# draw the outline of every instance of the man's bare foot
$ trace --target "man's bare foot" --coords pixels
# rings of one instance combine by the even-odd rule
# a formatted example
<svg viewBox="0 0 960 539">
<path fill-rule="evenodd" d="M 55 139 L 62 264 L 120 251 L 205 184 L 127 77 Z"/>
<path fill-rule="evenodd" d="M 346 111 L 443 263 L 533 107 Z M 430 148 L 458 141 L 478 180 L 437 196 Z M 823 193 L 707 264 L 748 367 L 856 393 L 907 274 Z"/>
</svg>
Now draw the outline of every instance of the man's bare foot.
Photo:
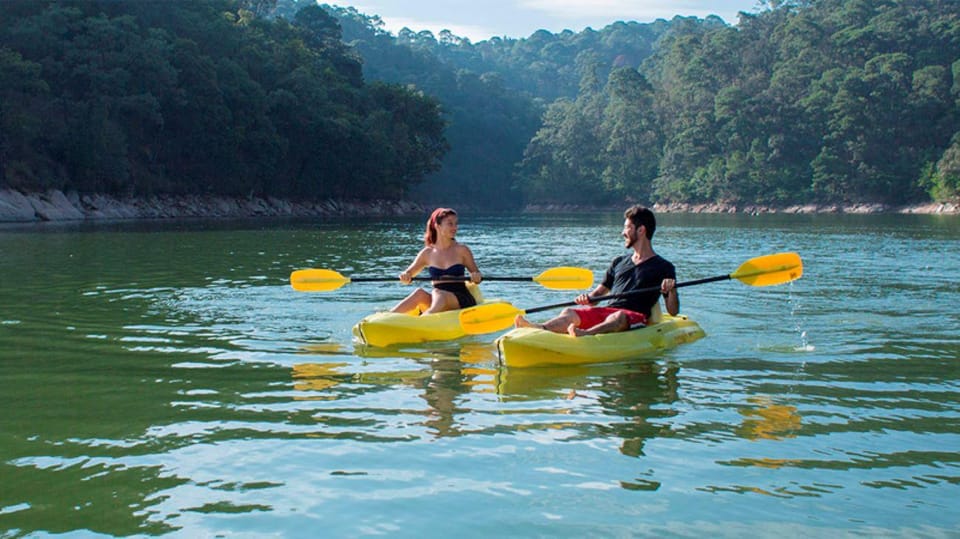
<svg viewBox="0 0 960 539">
<path fill-rule="evenodd" d="M 531 327 L 532 328 L 542 329 L 545 327 L 541 324 L 531 322 L 526 319 L 521 315 L 517 315 L 515 318 L 514 325 L 517 328 Z"/>
<path fill-rule="evenodd" d="M 580 329 L 572 323 L 567 326 L 567 333 L 573 337 L 577 337 L 585 335 L 586 333 L 585 331 Z"/>
</svg>

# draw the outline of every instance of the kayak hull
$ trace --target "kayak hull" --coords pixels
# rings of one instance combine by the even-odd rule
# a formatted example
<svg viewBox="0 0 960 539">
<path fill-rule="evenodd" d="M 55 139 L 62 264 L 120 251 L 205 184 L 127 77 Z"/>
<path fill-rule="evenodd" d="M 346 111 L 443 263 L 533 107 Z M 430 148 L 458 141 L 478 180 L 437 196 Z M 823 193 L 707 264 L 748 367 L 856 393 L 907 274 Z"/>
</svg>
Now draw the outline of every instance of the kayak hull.
<svg viewBox="0 0 960 539">
<path fill-rule="evenodd" d="M 414 314 L 386 312 L 380 312 L 369 315 L 357 323 L 352 330 L 355 339 L 363 344 L 379 347 L 385 347 L 397 344 L 413 344 L 425 342 L 451 340 L 466 336 L 459 322 L 459 311 L 448 311 L 440 313 L 418 316 Z"/>
<path fill-rule="evenodd" d="M 466 336 L 459 321 L 460 309 L 421 316 L 417 310 L 408 313 L 380 312 L 369 315 L 353 326 L 352 331 L 356 341 L 362 344 L 377 347 L 386 347 L 399 344 L 415 344 L 428 342 L 454 340 Z M 501 302 L 497 300 L 485 301 L 479 287 L 471 283 L 467 283 L 467 288 L 479 304 Z"/>
<path fill-rule="evenodd" d="M 495 340 L 500 363 L 509 367 L 527 367 L 569 365 L 581 365 L 621 361 L 648 356 L 704 337 L 705 333 L 697 323 L 685 316 L 672 316 L 664 315 L 659 323 L 623 332 L 577 337 L 534 328 L 516 328 Z"/>
</svg>

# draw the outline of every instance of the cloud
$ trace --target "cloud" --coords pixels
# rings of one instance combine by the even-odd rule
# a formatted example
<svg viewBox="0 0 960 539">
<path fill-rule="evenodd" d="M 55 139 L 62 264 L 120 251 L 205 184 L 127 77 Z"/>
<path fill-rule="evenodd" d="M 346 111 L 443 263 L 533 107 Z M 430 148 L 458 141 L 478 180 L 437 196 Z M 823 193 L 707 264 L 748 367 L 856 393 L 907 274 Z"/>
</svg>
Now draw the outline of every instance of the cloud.
<svg viewBox="0 0 960 539">
<path fill-rule="evenodd" d="M 384 24 L 384 28 L 395 35 L 405 27 L 415 32 L 426 30 L 430 31 L 437 37 L 442 30 L 448 30 L 457 36 L 469 38 L 473 43 L 484 40 L 497 33 L 489 29 L 479 26 L 455 24 L 449 22 L 435 21 L 411 18 L 389 16 L 391 17 L 382 17 Z"/>
<path fill-rule="evenodd" d="M 436 35 L 445 28 L 457 36 L 469 38 L 474 43 L 496 36 L 526 37 L 541 28 L 555 33 L 567 29 L 578 31 L 590 26 L 598 30 L 618 20 L 635 20 L 642 23 L 661 18 L 669 20 L 678 14 L 703 18 L 712 14 L 718 15 L 731 24 L 736 24 L 738 9 L 748 10 L 750 5 L 757 5 L 758 0 L 482 0 L 409 0 L 403 3 L 392 0 L 359 0 L 351 4 L 361 13 L 378 14 L 384 22 L 384 29 L 396 35 L 404 26 L 414 31 L 430 30 Z"/>
<path fill-rule="evenodd" d="M 699 0 L 674 1 L 652 0 L 635 0 L 631 1 L 615 0 L 518 0 L 518 5 L 523 8 L 539 11 L 549 18 L 577 21 L 592 20 L 627 20 L 650 21 L 658 18 L 671 19 L 677 15 L 704 17 L 715 14 L 720 16 L 729 22 L 736 22 L 737 8 L 723 5 L 729 2 L 722 2 Z"/>
<path fill-rule="evenodd" d="M 377 14 L 384 23 L 384 29 L 395 35 L 405 27 L 415 32 L 429 30 L 436 36 L 443 30 L 448 30 L 457 36 L 467 38 L 474 42 L 485 40 L 503 31 L 493 27 L 490 23 L 498 24 L 502 21 L 496 17 L 478 17 L 477 12 L 484 13 L 483 9 L 478 7 L 471 1 L 431 0 L 420 0 L 402 3 L 391 0 L 368 0 L 350 3 L 358 12 L 370 15 Z M 511 2 L 516 0 L 496 0 Z"/>
</svg>

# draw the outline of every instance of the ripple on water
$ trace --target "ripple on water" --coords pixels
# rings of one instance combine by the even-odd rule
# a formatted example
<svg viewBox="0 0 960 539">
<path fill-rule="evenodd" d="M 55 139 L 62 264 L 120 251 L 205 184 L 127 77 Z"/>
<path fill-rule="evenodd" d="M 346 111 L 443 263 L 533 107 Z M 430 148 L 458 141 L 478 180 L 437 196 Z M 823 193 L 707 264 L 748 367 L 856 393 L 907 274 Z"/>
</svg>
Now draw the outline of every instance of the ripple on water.
<svg viewBox="0 0 960 539">
<path fill-rule="evenodd" d="M 958 482 L 958 314 L 950 311 L 960 287 L 945 277 L 960 272 L 956 233 L 935 232 L 929 241 L 917 238 L 911 220 L 847 219 L 836 216 L 668 216 L 658 233 L 658 250 L 676 263 L 685 280 L 732 271 L 744 260 L 768 252 L 797 249 L 805 259 L 805 277 L 784 287 L 758 288 L 730 281 L 685 288 L 682 309 L 703 326 L 709 337 L 641 362 L 587 368 L 512 370 L 497 367 L 488 336 L 440 345 L 377 350 L 354 345 L 349 328 L 363 315 L 390 306 L 411 289 L 393 283 L 353 283 L 329 294 L 296 294 L 285 281 L 293 268 L 326 267 L 357 275 L 391 274 L 410 262 L 417 249 L 423 219 L 382 223 L 317 222 L 280 227 L 31 235 L 11 250 L 8 236 L 0 236 L 2 274 L 24 276 L 17 287 L 0 287 L 0 393 L 9 404 L 0 415 L 0 462 L 5 463 L 0 518 L 29 534 L 86 530 L 107 535 L 230 534 L 265 528 L 293 536 L 321 521 L 331 537 L 373 533 L 448 535 L 470 530 L 479 535 L 636 535 L 690 536 L 951 535 L 958 523 L 952 504 Z M 620 212 L 601 217 L 576 216 L 462 219 L 461 232 L 487 275 L 522 275 L 560 264 L 589 267 L 598 279 L 619 246 Z M 526 307 L 571 300 L 572 291 L 549 291 L 527 283 L 486 283 L 484 293 Z M 53 269 L 39 276 L 36 260 Z M 866 259 L 862 245 L 879 247 Z"/>
</svg>

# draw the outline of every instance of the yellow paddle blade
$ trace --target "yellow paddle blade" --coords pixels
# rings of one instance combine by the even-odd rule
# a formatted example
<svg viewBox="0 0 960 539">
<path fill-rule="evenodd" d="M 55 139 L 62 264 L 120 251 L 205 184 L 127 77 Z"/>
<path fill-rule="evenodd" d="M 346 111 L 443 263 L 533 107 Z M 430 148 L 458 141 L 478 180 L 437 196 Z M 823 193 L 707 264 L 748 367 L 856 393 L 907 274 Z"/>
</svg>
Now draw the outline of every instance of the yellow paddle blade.
<svg viewBox="0 0 960 539">
<path fill-rule="evenodd" d="M 335 290 L 350 282 L 350 279 L 333 270 L 323 269 L 305 269 L 292 272 L 290 278 L 291 287 L 298 291 L 330 291 Z"/>
<path fill-rule="evenodd" d="M 513 306 L 508 303 L 499 302 L 479 305 L 462 310 L 459 315 L 460 325 L 466 334 L 482 334 L 495 332 L 503 330 L 511 326 L 516 316 L 524 314 L 524 311 Z"/>
<path fill-rule="evenodd" d="M 746 284 L 753 286 L 769 286 L 781 284 L 795 280 L 802 276 L 803 268 L 800 256 L 796 253 L 786 252 L 757 257 L 743 263 L 729 278 L 737 279 Z"/>
<path fill-rule="evenodd" d="M 544 271 L 532 279 L 532 280 L 549 289 L 586 289 L 591 287 L 593 283 L 593 272 L 585 268 L 573 267 L 555 267 Z"/>
</svg>

